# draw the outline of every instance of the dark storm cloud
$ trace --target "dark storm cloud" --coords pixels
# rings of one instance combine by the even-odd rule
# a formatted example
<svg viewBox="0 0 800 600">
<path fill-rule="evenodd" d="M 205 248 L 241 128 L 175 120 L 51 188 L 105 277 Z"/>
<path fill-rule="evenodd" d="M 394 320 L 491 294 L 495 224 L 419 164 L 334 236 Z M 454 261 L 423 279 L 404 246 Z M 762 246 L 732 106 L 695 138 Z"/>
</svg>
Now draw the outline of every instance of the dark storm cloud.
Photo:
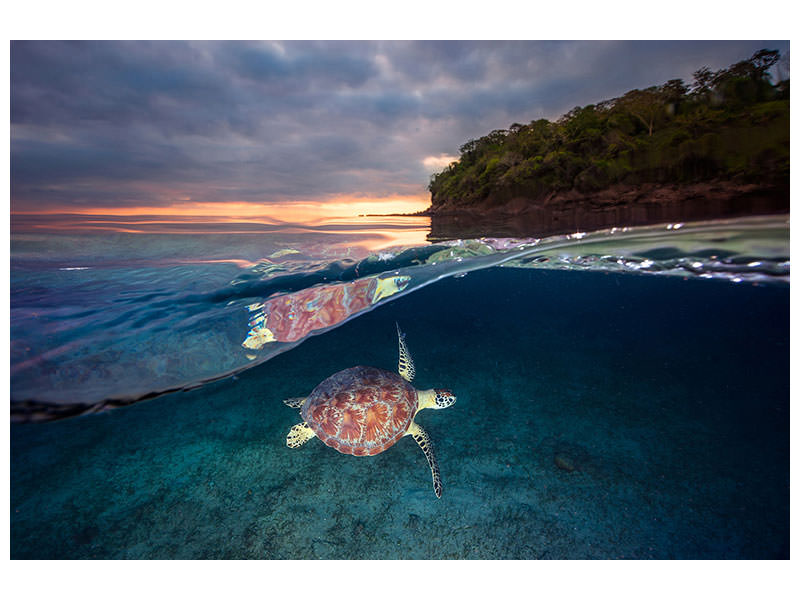
<svg viewBox="0 0 800 600">
<path fill-rule="evenodd" d="M 306 43 L 292 44 L 291 55 L 278 47 L 270 47 L 228 44 L 221 51 L 231 65 L 235 73 L 261 84 L 274 84 L 285 85 L 291 89 L 301 89 L 305 86 L 340 86 L 356 87 L 361 85 L 376 73 L 374 64 L 369 56 L 359 56 L 357 47 L 340 42 Z"/>
<path fill-rule="evenodd" d="M 234 99 L 227 92 L 224 78 L 219 74 L 198 65 L 196 57 L 189 47 L 154 43 L 138 44 L 129 42 L 117 43 L 68 42 L 63 43 L 24 42 L 12 44 L 11 94 L 12 123 L 30 123 L 68 126 L 83 122 L 104 122 L 122 125 L 155 116 L 174 117 L 158 110 L 158 101 L 163 98 L 185 99 L 203 98 L 202 105 L 196 105 L 208 110 L 219 109 L 225 102 Z M 179 120 L 172 126 L 179 128 L 184 124 Z"/>
<path fill-rule="evenodd" d="M 204 201 L 241 200 L 265 201 L 338 195 L 384 195 L 422 192 L 430 171 L 421 163 L 425 157 L 454 154 L 463 142 L 514 122 L 557 117 L 577 105 L 585 105 L 675 78 L 691 79 L 691 73 L 704 65 L 716 70 L 748 57 L 762 46 L 788 52 L 788 43 L 759 42 L 599 42 L 188 42 L 14 42 L 11 49 L 11 104 L 12 206 L 17 211 L 72 204 L 154 204 L 187 197 Z"/>
</svg>

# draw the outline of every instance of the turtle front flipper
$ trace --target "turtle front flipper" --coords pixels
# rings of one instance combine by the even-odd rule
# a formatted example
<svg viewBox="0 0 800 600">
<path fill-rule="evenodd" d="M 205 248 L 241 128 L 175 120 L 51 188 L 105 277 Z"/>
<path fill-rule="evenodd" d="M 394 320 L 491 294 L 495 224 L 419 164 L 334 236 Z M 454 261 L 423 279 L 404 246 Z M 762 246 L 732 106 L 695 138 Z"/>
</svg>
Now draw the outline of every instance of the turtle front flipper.
<svg viewBox="0 0 800 600">
<path fill-rule="evenodd" d="M 399 326 L 396 322 L 398 336 L 399 350 L 398 373 L 406 380 L 410 382 L 412 381 L 415 375 L 415 370 L 412 358 L 405 343 L 405 334 L 400 330 Z"/>
<path fill-rule="evenodd" d="M 408 432 L 418 444 L 423 451 L 428 461 L 432 474 L 434 491 L 438 499 L 441 498 L 443 488 L 437 459 L 435 455 L 432 441 L 426 431 L 418 424 L 412 422 Z"/>
<path fill-rule="evenodd" d="M 296 448 L 301 446 L 310 439 L 316 435 L 307 422 L 302 422 L 292 427 L 289 432 L 286 439 L 287 446 L 291 448 Z"/>
<path fill-rule="evenodd" d="M 292 408 L 301 409 L 307 397 L 294 397 L 292 398 L 288 398 L 283 401 L 286 405 Z"/>
</svg>

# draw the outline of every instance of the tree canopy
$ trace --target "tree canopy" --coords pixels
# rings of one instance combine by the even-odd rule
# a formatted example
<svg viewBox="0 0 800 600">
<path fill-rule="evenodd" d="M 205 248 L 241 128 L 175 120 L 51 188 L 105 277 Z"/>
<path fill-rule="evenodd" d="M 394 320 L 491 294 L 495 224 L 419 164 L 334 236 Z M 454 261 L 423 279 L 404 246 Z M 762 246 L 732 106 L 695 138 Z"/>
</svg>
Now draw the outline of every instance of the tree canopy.
<svg viewBox="0 0 800 600">
<path fill-rule="evenodd" d="M 789 177 L 789 80 L 772 83 L 770 69 L 780 61 L 779 51 L 763 49 L 728 68 L 714 72 L 705 67 L 696 71 L 690 86 L 675 78 L 661 85 L 630 91 L 620 97 L 573 109 L 554 122 L 542 118 L 526 124 L 516 123 L 461 145 L 459 159 L 431 177 L 432 205 L 464 206 L 501 204 L 517 196 L 536 201 L 555 191 L 574 188 L 588 193 L 617 183 L 688 182 L 724 176 L 742 178 Z"/>
</svg>

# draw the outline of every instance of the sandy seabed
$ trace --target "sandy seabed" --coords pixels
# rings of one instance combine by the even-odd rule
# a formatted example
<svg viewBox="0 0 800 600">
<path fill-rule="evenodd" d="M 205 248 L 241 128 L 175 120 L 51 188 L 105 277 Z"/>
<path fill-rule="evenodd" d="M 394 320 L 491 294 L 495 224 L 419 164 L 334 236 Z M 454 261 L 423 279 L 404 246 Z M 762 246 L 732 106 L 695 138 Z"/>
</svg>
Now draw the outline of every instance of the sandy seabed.
<svg viewBox="0 0 800 600">
<path fill-rule="evenodd" d="M 789 286 L 761 286 L 649 276 L 494 268 L 434 284 L 383 306 L 243 374 L 187 392 L 174 393 L 106 413 L 53 422 L 11 425 L 11 558 L 448 559 L 582 559 L 586 558 L 731 559 L 789 558 Z M 416 387 L 451 387 L 459 399 L 449 410 L 420 412 L 418 419 L 434 440 L 445 488 L 437 501 L 424 455 L 409 436 L 376 457 L 343 456 L 314 439 L 298 450 L 287 449 L 284 436 L 299 417 L 281 399 L 305 394 L 329 374 L 358 363 L 393 369 L 398 361 L 394 321 L 402 325 L 417 368 Z"/>
</svg>

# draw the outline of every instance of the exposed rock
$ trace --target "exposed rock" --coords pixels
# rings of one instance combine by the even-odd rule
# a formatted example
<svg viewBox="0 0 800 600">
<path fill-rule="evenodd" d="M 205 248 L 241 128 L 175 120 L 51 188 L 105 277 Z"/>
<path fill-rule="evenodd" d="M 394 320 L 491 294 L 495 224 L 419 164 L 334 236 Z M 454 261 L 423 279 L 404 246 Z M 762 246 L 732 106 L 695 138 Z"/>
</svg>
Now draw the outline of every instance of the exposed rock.
<svg viewBox="0 0 800 600">
<path fill-rule="evenodd" d="M 468 236 L 474 228 L 477 235 L 533 236 L 537 237 L 614 227 L 676 222 L 682 222 L 751 215 L 788 213 L 789 209 L 789 190 L 782 186 L 753 184 L 724 180 L 713 180 L 708 182 L 685 184 L 663 184 L 615 185 L 597 192 L 585 193 L 574 189 L 551 193 L 540 199 L 513 198 L 509 202 L 498 205 L 491 203 L 466 207 L 445 203 L 423 212 L 431 217 L 431 240 Z"/>
<path fill-rule="evenodd" d="M 554 464 L 560 469 L 569 472 L 574 472 L 577 468 L 573 460 L 568 456 L 564 454 L 556 454 L 554 457 Z"/>
</svg>

